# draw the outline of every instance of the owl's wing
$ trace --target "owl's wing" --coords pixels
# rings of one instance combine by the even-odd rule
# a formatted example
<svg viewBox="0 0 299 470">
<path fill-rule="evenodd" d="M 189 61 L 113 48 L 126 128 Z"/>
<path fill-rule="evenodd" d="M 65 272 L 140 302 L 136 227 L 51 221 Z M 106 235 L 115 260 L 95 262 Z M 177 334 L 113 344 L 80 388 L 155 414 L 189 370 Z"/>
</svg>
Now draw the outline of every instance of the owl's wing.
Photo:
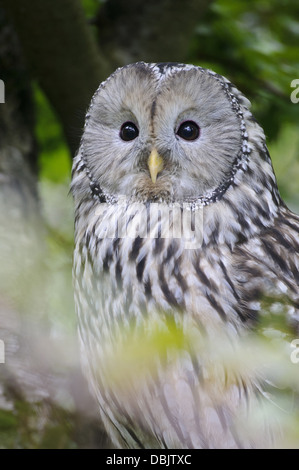
<svg viewBox="0 0 299 470">
<path fill-rule="evenodd" d="M 263 311 L 263 305 L 272 313 L 286 312 L 289 316 L 291 323 L 299 330 L 299 217 L 283 206 L 273 225 L 262 231 L 259 235 L 252 238 L 237 247 L 234 252 L 234 258 L 232 266 L 234 270 L 233 275 L 236 287 L 245 308 L 250 312 L 255 303 L 260 302 Z"/>
</svg>

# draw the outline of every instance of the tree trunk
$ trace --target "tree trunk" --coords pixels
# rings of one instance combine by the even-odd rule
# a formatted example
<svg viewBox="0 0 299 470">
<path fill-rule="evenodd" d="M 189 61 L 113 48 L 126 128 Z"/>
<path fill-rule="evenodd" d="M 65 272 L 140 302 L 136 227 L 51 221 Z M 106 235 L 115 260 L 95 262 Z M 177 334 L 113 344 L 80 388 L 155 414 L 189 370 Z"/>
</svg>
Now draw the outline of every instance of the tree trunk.
<svg viewBox="0 0 299 470">
<path fill-rule="evenodd" d="M 109 59 L 111 66 L 115 67 L 136 61 L 155 62 L 186 62 L 190 56 L 190 46 L 196 27 L 207 10 L 212 0 L 153 0 L 149 1 L 131 0 L 108 0 L 101 7 L 94 22 L 98 29 L 99 45 Z"/>
<path fill-rule="evenodd" d="M 1 0 L 7 11 L 10 15 L 20 40 L 29 69 L 33 77 L 37 79 L 40 85 L 56 112 L 62 124 L 68 144 L 72 154 L 76 152 L 80 139 L 85 113 L 92 95 L 101 81 L 108 74 L 108 67 L 97 46 L 87 22 L 81 5 L 80 0 L 61 0 L 57 2 L 50 0 Z"/>
</svg>

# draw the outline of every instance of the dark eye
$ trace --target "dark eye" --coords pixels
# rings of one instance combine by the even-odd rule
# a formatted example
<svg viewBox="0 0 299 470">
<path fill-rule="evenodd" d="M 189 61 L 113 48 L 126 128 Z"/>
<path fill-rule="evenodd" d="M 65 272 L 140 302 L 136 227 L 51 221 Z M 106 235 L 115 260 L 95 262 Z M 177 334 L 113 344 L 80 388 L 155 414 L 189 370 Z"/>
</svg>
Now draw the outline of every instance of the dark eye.
<svg viewBox="0 0 299 470">
<path fill-rule="evenodd" d="M 137 127 L 134 123 L 130 122 L 125 122 L 121 127 L 120 131 L 120 135 L 121 139 L 125 141 L 129 141 L 133 140 L 139 135 L 139 131 Z"/>
<path fill-rule="evenodd" d="M 178 130 L 177 133 L 178 136 L 185 140 L 191 141 L 195 140 L 199 137 L 200 133 L 200 129 L 198 125 L 195 122 L 191 121 L 185 121 L 180 125 Z"/>
</svg>

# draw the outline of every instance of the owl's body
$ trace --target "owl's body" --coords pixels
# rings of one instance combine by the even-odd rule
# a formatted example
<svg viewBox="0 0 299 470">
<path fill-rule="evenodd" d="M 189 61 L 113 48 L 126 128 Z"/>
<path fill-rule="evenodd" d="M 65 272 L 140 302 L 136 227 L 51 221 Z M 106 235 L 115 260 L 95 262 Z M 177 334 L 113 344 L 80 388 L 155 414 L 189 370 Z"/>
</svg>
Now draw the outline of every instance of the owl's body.
<svg viewBox="0 0 299 470">
<path fill-rule="evenodd" d="M 223 331 L 232 343 L 257 324 L 261 313 L 261 298 L 268 295 L 277 303 L 281 297 L 287 300 L 288 314 L 292 323 L 298 322 L 299 220 L 281 201 L 263 133 L 248 109 L 249 103 L 227 80 L 209 71 L 193 66 L 139 63 L 118 70 L 96 92 L 89 110 L 80 149 L 74 162 L 72 189 L 76 206 L 74 270 L 76 300 L 85 366 L 91 384 L 99 401 L 102 417 L 114 443 L 121 447 L 216 448 L 271 446 L 266 421 L 256 434 L 247 433 L 246 420 L 254 403 L 262 397 L 262 384 L 241 377 L 228 380 L 229 373 L 220 367 L 213 379 L 202 350 L 184 348 L 178 356 L 169 352 L 163 360 L 157 355 L 154 370 L 149 368 L 141 378 L 130 376 L 127 384 L 110 381 L 106 358 L 122 344 L 126 347 L 126 335 L 156 323 L 166 328 L 170 317 L 182 331 L 194 331 L 201 338 L 207 337 L 216 342 L 218 333 Z M 244 424 L 238 428 L 237 420 Z"/>
</svg>

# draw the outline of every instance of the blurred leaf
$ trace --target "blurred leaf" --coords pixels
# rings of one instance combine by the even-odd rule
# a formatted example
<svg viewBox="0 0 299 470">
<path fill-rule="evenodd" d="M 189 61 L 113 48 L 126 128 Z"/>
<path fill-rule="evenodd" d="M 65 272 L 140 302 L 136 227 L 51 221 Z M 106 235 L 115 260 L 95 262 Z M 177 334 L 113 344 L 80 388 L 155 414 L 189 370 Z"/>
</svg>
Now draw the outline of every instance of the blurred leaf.
<svg viewBox="0 0 299 470">
<path fill-rule="evenodd" d="M 36 132 L 39 148 L 39 157 L 40 179 L 48 179 L 55 182 L 63 182 L 70 176 L 71 166 L 71 159 L 69 151 L 64 138 L 61 126 L 59 122 L 41 89 L 36 84 L 35 89 L 35 96 L 37 109 L 36 126 Z"/>
<path fill-rule="evenodd" d="M 269 149 L 277 179 L 280 192 L 283 198 L 294 211 L 299 212 L 299 139 L 298 126 L 292 125 L 285 125 L 282 128 L 277 138 L 277 140 L 269 145 Z"/>
<path fill-rule="evenodd" d="M 172 317 L 156 320 L 154 314 L 151 319 L 136 326 L 125 327 L 121 330 L 117 340 L 114 344 L 113 349 L 108 351 L 105 361 L 108 380 L 114 387 L 123 386 L 128 382 L 137 378 L 142 381 L 145 376 L 154 371 L 157 364 L 157 360 L 162 363 L 166 362 L 168 356 L 173 354 L 178 355 L 183 349 L 189 349 L 189 343 L 192 338 L 188 336 L 190 332 L 184 333 L 182 329 L 178 327 Z"/>
<path fill-rule="evenodd" d="M 89 19 L 89 17 L 93 17 L 97 12 L 102 2 L 103 4 L 103 0 L 81 0 L 82 5 L 86 15 Z"/>
</svg>

